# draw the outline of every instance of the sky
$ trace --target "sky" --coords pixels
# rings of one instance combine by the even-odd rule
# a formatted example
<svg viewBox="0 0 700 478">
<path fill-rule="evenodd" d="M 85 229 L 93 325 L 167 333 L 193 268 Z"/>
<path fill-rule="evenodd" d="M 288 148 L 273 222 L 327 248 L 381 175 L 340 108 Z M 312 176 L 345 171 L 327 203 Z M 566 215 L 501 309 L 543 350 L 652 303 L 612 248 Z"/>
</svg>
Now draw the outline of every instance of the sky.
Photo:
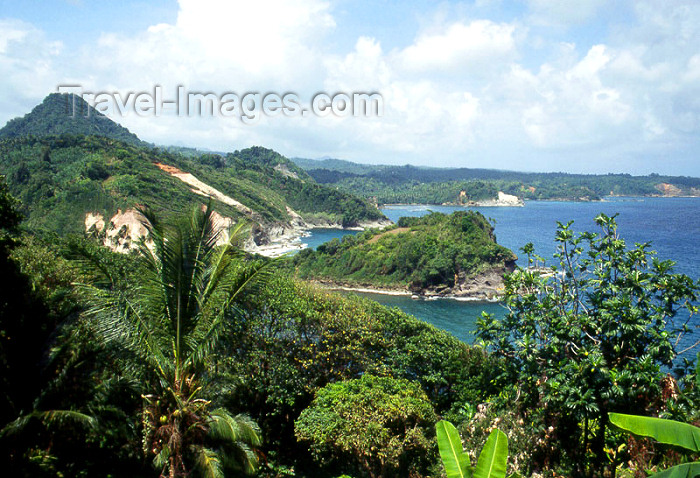
<svg viewBox="0 0 700 478">
<path fill-rule="evenodd" d="M 60 85 L 74 84 L 86 92 L 121 94 L 149 92 L 158 84 L 168 97 L 175 97 L 178 85 L 190 92 L 296 94 L 303 104 L 319 93 L 377 92 L 383 97 L 382 116 L 263 116 L 251 125 L 229 115 L 179 116 L 171 112 L 142 115 L 131 112 L 109 116 L 148 142 L 230 152 L 257 144 L 274 149 L 288 157 L 332 157 L 367 163 L 597 173 L 666 174 L 700 176 L 700 2 L 696 0 L 476 0 L 472 1 L 258 0 L 254 2 L 207 0 L 0 0 L 0 124 L 26 113 Z"/>
</svg>

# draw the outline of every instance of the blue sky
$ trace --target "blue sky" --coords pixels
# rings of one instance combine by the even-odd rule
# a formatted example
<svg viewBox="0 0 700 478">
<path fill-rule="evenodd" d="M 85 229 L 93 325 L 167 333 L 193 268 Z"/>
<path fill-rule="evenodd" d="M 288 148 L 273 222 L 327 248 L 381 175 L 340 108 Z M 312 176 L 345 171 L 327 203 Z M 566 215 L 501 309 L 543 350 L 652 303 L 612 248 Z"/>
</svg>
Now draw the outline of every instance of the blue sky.
<svg viewBox="0 0 700 478">
<path fill-rule="evenodd" d="M 0 1 L 0 123 L 25 113 L 60 84 L 81 84 L 86 91 L 125 93 L 151 90 L 158 83 L 168 92 L 183 84 L 191 91 L 297 93 L 303 101 L 319 92 L 377 91 L 384 97 L 384 115 L 379 118 L 264 118 L 252 125 L 229 118 L 112 116 L 145 140 L 160 144 L 176 144 L 226 151 L 257 145 L 273 148 L 288 156 L 345 158 L 357 162 L 493 168 L 538 171 L 662 173 L 700 176 L 700 2 L 641 0 L 479 0 L 464 2 L 337 0 L 265 0 L 241 2 L 211 0 L 147 1 L 32 0 Z"/>
</svg>

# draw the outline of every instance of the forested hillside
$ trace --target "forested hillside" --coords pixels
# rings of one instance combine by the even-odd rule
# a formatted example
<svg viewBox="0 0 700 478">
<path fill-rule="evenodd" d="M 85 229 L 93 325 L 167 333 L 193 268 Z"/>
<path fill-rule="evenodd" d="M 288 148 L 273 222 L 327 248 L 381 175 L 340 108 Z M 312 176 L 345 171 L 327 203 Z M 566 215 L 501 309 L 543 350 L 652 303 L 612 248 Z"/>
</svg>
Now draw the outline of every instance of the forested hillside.
<svg viewBox="0 0 700 478">
<path fill-rule="evenodd" d="M 185 209 L 194 203 L 206 202 L 206 198 L 192 192 L 191 187 L 159 168 L 157 164 L 169 165 L 194 176 L 253 210 L 253 215 L 245 218 L 262 224 L 291 221 L 289 207 L 311 223 L 321 220 L 348 226 L 382 218 L 381 213 L 364 201 L 348 194 L 314 183 L 277 153 L 263 148 L 252 148 L 223 156 L 212 154 L 189 157 L 125 143 L 102 137 L 65 135 L 11 139 L 0 141 L 0 173 L 6 175 L 11 192 L 21 200 L 28 226 L 62 233 L 83 231 L 86 212 L 94 212 L 110 218 L 117 210 L 144 204 L 171 214 Z M 247 215 L 229 204 L 215 201 L 215 208 L 225 217 L 238 218 Z"/>
<path fill-rule="evenodd" d="M 700 178 L 653 175 L 645 176 L 634 176 L 626 174 L 589 175 L 561 173 L 529 173 L 510 171 L 462 168 L 436 168 L 405 166 L 366 165 L 337 160 L 296 160 L 317 182 L 333 186 L 341 190 L 352 191 L 365 197 L 376 198 L 378 204 L 404 203 L 439 204 L 462 204 L 460 194 L 477 200 L 495 198 L 495 192 L 500 191 L 526 199 L 597 200 L 607 195 L 630 196 L 700 196 Z"/>
<path fill-rule="evenodd" d="M 271 233 L 279 235 L 318 223 L 348 227 L 385 218 L 372 204 L 351 194 L 318 184 L 302 169 L 275 151 L 261 147 L 254 147 L 225 154 L 205 153 L 190 149 L 155 148 L 142 142 L 132 133 L 96 111 L 81 98 L 71 95 L 51 94 L 27 115 L 10 121 L 0 132 L 0 174 L 4 175 L 11 192 L 21 200 L 26 226 L 62 234 L 82 232 L 85 228 L 86 214 L 90 213 L 97 222 L 113 217 L 116 213 L 142 204 L 169 215 L 183 211 L 192 205 L 207 202 L 206 196 L 214 197 L 214 208 L 224 217 L 235 221 L 243 219 L 252 225 L 256 242 L 269 242 Z M 77 115 L 70 114 L 74 103 Z"/>
</svg>

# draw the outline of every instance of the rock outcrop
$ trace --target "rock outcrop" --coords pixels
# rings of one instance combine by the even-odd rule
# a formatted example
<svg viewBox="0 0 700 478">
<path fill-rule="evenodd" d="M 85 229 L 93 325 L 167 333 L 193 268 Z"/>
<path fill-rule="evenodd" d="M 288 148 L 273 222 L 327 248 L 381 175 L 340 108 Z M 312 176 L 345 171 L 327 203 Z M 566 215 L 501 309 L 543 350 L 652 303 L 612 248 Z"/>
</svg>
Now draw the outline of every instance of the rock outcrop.
<svg viewBox="0 0 700 478">
<path fill-rule="evenodd" d="M 98 213 L 87 213 L 85 217 L 85 225 L 86 233 L 100 238 L 105 246 L 116 252 L 127 253 L 136 248 L 142 238 L 148 235 L 147 229 L 144 225 L 145 217 L 135 209 L 128 209 L 124 211 L 120 210 L 107 223 L 102 215 Z"/>
<path fill-rule="evenodd" d="M 433 287 L 425 289 L 410 289 L 411 293 L 421 296 L 430 297 L 436 296 L 441 297 L 467 298 L 475 300 L 495 300 L 503 294 L 504 286 L 504 274 L 511 273 L 515 270 L 515 261 L 505 263 L 505 267 L 498 267 L 490 269 L 475 275 L 468 276 L 462 272 L 458 273 L 455 278 L 455 285 L 451 287 L 444 286 L 440 287 Z"/>
<path fill-rule="evenodd" d="M 524 202 L 521 198 L 499 191 L 498 193 L 498 197 L 494 199 L 481 200 L 477 201 L 469 201 L 464 205 L 474 207 L 524 207 Z"/>
</svg>

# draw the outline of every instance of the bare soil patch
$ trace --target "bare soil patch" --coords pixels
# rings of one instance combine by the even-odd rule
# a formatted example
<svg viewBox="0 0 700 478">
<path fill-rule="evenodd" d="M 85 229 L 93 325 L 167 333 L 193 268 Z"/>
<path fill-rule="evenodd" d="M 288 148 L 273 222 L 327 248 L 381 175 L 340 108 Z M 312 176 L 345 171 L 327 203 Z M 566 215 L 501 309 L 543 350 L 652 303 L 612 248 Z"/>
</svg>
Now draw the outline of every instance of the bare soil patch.
<svg viewBox="0 0 700 478">
<path fill-rule="evenodd" d="M 377 235 L 371 238 L 368 242 L 368 244 L 372 244 L 377 242 L 383 237 L 387 235 L 393 235 L 411 231 L 410 230 L 410 228 L 406 227 L 400 227 Z"/>
</svg>

